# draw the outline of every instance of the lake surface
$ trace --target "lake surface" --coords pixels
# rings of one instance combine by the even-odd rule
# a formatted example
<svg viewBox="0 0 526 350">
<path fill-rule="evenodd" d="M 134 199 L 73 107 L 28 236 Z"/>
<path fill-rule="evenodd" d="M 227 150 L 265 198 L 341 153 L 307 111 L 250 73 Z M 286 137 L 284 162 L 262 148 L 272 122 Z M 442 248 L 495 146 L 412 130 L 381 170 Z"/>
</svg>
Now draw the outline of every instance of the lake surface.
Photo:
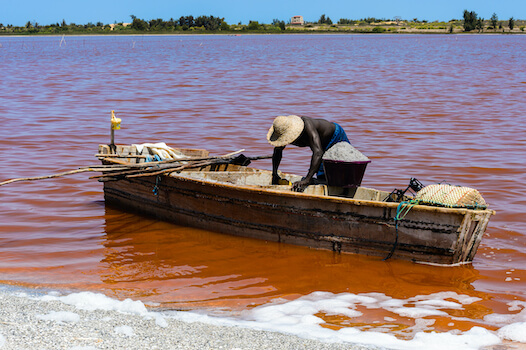
<svg viewBox="0 0 526 350">
<path fill-rule="evenodd" d="M 116 143 L 164 142 L 173 147 L 205 148 L 217 155 L 243 149 L 248 157 L 272 154 L 272 147 L 266 142 L 266 133 L 276 115 L 296 114 L 329 119 L 342 125 L 354 146 L 371 158 L 362 185 L 388 191 L 405 188 L 412 176 L 427 184 L 442 182 L 477 188 L 495 212 L 472 265 L 440 267 L 323 251 L 236 237 L 161 222 L 104 205 L 102 184 L 84 174 L 49 180 L 16 183 L 0 187 L 0 283 L 12 285 L 70 291 L 92 290 L 120 299 L 133 298 L 163 308 L 198 311 L 221 316 L 257 319 L 258 312 L 296 300 L 319 303 L 309 315 L 324 320 L 322 327 L 337 330 L 346 328 L 386 333 L 405 341 L 422 331 L 463 333 L 478 325 L 491 331 L 526 320 L 526 36 L 482 35 L 263 35 L 231 36 L 0 37 L 0 147 L 4 156 L 0 168 L 0 181 L 13 178 L 48 175 L 96 163 L 97 145 L 109 143 L 110 112 L 114 109 L 123 126 L 116 133 Z M 309 150 L 287 147 L 280 170 L 306 175 L 310 157 Z M 349 303 L 344 312 L 318 305 L 338 302 L 343 298 Z M 253 162 L 254 166 L 271 169 L 270 160 Z"/>
</svg>

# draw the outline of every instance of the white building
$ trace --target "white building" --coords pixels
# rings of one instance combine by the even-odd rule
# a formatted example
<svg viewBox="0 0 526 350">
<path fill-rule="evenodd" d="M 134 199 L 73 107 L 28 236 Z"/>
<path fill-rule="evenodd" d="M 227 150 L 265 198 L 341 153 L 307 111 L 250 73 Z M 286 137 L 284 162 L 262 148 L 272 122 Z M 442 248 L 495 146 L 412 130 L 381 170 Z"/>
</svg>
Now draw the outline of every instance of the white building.
<svg viewBox="0 0 526 350">
<path fill-rule="evenodd" d="M 304 25 L 304 21 L 302 16 L 293 16 L 291 19 L 291 25 Z"/>
</svg>

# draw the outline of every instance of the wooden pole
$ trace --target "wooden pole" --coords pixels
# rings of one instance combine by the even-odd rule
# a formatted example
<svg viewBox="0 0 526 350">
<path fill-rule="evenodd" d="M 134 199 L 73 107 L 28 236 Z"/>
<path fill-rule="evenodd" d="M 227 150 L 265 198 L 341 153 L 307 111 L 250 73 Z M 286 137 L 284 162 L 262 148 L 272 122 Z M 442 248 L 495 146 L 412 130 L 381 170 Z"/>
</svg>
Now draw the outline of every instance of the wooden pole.
<svg viewBox="0 0 526 350">
<path fill-rule="evenodd" d="M 65 172 L 51 175 L 35 177 L 19 178 L 9 180 L 2 182 L 0 182 L 0 186 L 2 186 L 11 183 L 21 181 L 29 181 L 45 179 L 54 178 L 69 175 L 85 172 L 92 171 L 96 171 L 90 168 L 81 168 L 83 169 L 79 169 Z"/>
<path fill-rule="evenodd" d="M 189 168 L 193 168 L 216 164 L 228 164 L 235 160 L 232 156 L 245 150 L 238 150 L 238 151 L 230 153 L 217 157 L 195 158 L 183 158 L 175 160 L 171 160 L 155 162 L 135 163 L 130 163 L 112 158 L 104 158 L 105 161 L 115 163 L 111 165 L 104 165 L 104 164 L 80 168 L 75 170 L 44 176 L 17 178 L 0 182 L 0 186 L 21 181 L 30 181 L 54 178 L 86 172 L 101 172 L 105 174 L 94 176 L 89 178 L 103 178 L 107 180 L 115 179 L 115 176 L 135 177 L 150 176 L 179 171 Z M 247 157 L 248 160 L 265 159 L 272 158 L 270 154 L 269 156 Z M 186 164 L 169 164 L 176 162 L 189 162 Z"/>
<path fill-rule="evenodd" d="M 174 172 L 178 172 L 187 168 L 193 168 L 216 164 L 228 164 L 235 160 L 235 158 L 228 158 L 229 155 L 238 153 L 239 152 L 234 152 L 220 157 L 200 158 L 195 158 L 188 164 L 184 164 L 184 165 L 159 162 L 154 162 L 134 164 L 130 164 L 130 168 L 126 170 L 116 172 L 106 171 L 101 175 L 97 175 L 90 177 L 90 179 L 101 178 L 105 178 L 115 176 L 122 176 L 127 178 L 136 177 L 150 176 Z M 268 156 L 248 157 L 246 158 L 250 160 L 266 159 L 273 158 L 269 154 Z M 140 166 L 140 169 L 136 169 Z M 191 159 L 186 160 L 190 161 Z"/>
</svg>

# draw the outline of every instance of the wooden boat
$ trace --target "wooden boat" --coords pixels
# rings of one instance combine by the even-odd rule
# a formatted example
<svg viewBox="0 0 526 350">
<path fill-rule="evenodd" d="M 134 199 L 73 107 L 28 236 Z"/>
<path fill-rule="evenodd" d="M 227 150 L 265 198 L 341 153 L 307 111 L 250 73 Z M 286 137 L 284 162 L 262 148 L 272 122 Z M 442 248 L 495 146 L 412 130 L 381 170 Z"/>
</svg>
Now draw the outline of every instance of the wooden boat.
<svg viewBox="0 0 526 350">
<path fill-rule="evenodd" d="M 441 264 L 453 264 L 469 262 L 473 259 L 493 211 L 489 209 L 448 208 L 426 205 L 414 205 L 402 220 L 394 222 L 400 203 L 384 201 L 391 193 L 363 187 L 351 189 L 324 185 L 311 185 L 302 193 L 293 192 L 290 185 L 271 185 L 271 172 L 250 167 L 231 164 L 213 164 L 175 172 L 134 178 L 104 179 L 104 195 L 107 203 L 131 209 L 137 212 L 179 224 L 230 234 L 341 252 L 379 256 L 384 258 L 392 253 L 392 257 L 411 261 Z M 116 147 L 117 156 L 126 158 L 126 164 L 145 161 L 137 156 L 137 150 L 132 146 L 120 146 Z M 187 156 L 206 157 L 209 153 L 204 150 L 178 149 Z M 110 154 L 112 150 L 106 145 L 100 145 L 98 154 Z M 299 180 L 299 176 L 282 174 L 292 182 Z"/>
</svg>

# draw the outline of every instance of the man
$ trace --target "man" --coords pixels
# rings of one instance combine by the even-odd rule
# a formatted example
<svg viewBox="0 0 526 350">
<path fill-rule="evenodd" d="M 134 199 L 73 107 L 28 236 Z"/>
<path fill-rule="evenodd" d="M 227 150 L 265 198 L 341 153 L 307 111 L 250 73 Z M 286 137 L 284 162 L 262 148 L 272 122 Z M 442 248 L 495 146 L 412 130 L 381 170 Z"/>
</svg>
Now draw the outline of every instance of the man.
<svg viewBox="0 0 526 350">
<path fill-rule="evenodd" d="M 344 131 L 341 126 L 323 119 L 317 119 L 301 116 L 290 115 L 276 117 L 267 135 L 268 142 L 275 147 L 272 159 L 273 169 L 272 184 L 278 184 L 280 178 L 277 171 L 282 158 L 283 149 L 289 144 L 301 147 L 310 147 L 312 154 L 309 170 L 306 177 L 292 185 L 294 191 L 302 192 L 308 185 L 313 183 L 313 177 L 318 172 L 317 179 L 324 179 L 324 175 L 322 163 L 322 156 L 330 147 L 339 142 L 345 142 L 350 143 Z"/>
</svg>

